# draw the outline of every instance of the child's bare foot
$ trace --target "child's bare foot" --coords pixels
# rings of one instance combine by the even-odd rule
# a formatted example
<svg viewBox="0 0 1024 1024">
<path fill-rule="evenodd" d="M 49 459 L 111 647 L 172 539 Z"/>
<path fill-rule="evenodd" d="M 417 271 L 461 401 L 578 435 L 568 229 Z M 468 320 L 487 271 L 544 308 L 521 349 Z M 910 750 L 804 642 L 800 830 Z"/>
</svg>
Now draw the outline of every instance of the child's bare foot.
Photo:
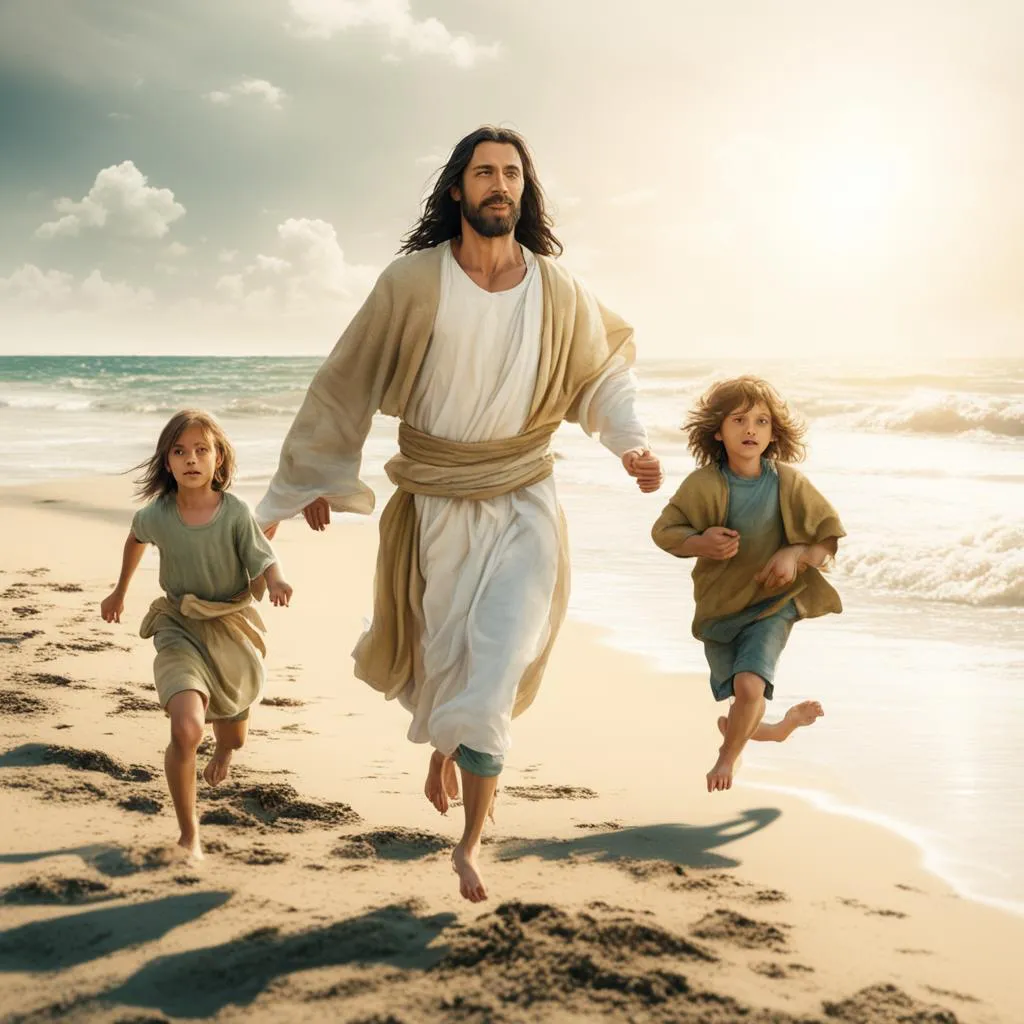
<svg viewBox="0 0 1024 1024">
<path fill-rule="evenodd" d="M 788 738 L 797 728 L 809 725 L 824 714 L 821 704 L 816 701 L 804 701 L 788 709 L 781 721 L 774 723 L 760 723 L 750 739 L 757 741 L 770 741 L 781 742 Z M 717 721 L 718 730 L 724 737 L 727 726 L 727 716 L 720 716 Z"/>
<path fill-rule="evenodd" d="M 451 860 L 453 869 L 460 879 L 460 894 L 471 902 L 479 902 L 487 899 L 487 891 L 477 868 L 477 859 L 479 851 L 479 845 L 468 849 L 461 841 L 453 851 Z"/>
<path fill-rule="evenodd" d="M 732 786 L 734 774 L 737 769 L 737 762 L 721 754 L 713 767 L 706 777 L 708 792 L 729 790 Z"/>
<path fill-rule="evenodd" d="M 218 746 L 203 771 L 203 777 L 212 788 L 225 780 L 228 776 L 233 752 L 231 748 L 222 748 Z"/>
<path fill-rule="evenodd" d="M 819 717 L 823 716 L 824 712 L 821 704 L 816 701 L 804 701 L 788 709 L 783 718 L 783 724 L 790 726 L 790 733 L 799 727 L 811 725 Z"/>
<path fill-rule="evenodd" d="M 177 844 L 187 858 L 198 860 L 203 860 L 204 858 L 199 839 L 198 820 L 195 820 L 193 828 L 182 832 Z"/>
<path fill-rule="evenodd" d="M 449 807 L 449 800 L 458 797 L 458 782 L 454 762 L 448 757 L 436 750 L 431 754 L 424 790 L 425 795 L 431 803 L 442 815 L 446 814 Z"/>
</svg>

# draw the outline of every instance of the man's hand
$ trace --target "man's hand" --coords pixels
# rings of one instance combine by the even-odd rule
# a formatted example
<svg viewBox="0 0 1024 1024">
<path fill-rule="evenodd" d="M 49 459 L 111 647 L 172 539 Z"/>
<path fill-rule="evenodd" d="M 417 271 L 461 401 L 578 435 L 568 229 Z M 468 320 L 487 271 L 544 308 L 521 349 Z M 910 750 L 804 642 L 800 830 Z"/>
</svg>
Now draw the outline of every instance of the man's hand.
<svg viewBox="0 0 1024 1024">
<path fill-rule="evenodd" d="M 109 596 L 102 601 L 100 609 L 103 620 L 107 622 L 120 622 L 120 616 L 124 609 L 124 596 L 119 590 L 115 589 Z"/>
<path fill-rule="evenodd" d="M 279 526 L 279 522 L 272 522 L 263 527 L 263 533 L 268 540 L 272 540 L 277 532 Z"/>
<path fill-rule="evenodd" d="M 267 590 L 270 601 L 275 606 L 288 606 L 294 589 L 286 582 L 282 579 L 267 580 Z"/>
<path fill-rule="evenodd" d="M 775 553 L 761 571 L 756 574 L 754 578 L 755 582 L 761 583 L 769 590 L 781 589 L 794 581 L 801 568 L 800 559 L 806 549 L 801 545 L 794 545 L 781 548 Z"/>
<path fill-rule="evenodd" d="M 330 522 L 330 506 L 325 498 L 319 497 L 303 508 L 303 514 L 311 529 L 322 532 Z"/>
<path fill-rule="evenodd" d="M 639 489 L 644 493 L 651 493 L 658 490 L 664 480 L 664 476 L 659 458 L 648 449 L 638 449 L 625 452 L 622 457 L 622 463 L 628 474 L 637 480 Z"/>
<path fill-rule="evenodd" d="M 740 534 L 736 531 L 725 527 L 713 526 L 705 530 L 700 536 L 700 548 L 698 555 L 715 560 L 727 560 L 732 558 L 739 552 Z"/>
</svg>

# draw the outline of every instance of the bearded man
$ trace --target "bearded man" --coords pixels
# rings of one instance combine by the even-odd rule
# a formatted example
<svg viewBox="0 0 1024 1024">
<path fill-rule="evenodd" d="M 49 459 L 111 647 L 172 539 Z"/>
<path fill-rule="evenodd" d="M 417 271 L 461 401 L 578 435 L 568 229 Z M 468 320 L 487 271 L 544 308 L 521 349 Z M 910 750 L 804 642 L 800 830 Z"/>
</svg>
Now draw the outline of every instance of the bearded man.
<svg viewBox="0 0 1024 1024">
<path fill-rule="evenodd" d="M 456 764 L 461 772 L 465 826 L 452 858 L 462 896 L 475 903 L 488 895 L 479 867 L 480 840 L 510 741 L 510 722 L 532 703 L 568 602 L 569 562 L 565 522 L 556 496 L 549 440 L 562 420 L 574 421 L 616 455 L 644 493 L 656 490 L 664 477 L 635 412 L 633 331 L 555 261 L 561 252 L 527 146 L 518 132 L 486 126 L 457 143 L 417 223 L 314 378 L 282 448 L 279 467 L 255 513 L 271 537 L 279 521 L 302 511 L 312 529 L 323 530 L 333 512 L 371 513 L 375 495 L 359 478 L 362 448 L 376 411 L 400 418 L 399 452 L 385 467 L 397 489 L 381 516 L 372 623 L 353 650 L 356 676 L 412 712 L 409 740 L 433 745 L 424 793 L 443 815 L 459 792 Z"/>
</svg>

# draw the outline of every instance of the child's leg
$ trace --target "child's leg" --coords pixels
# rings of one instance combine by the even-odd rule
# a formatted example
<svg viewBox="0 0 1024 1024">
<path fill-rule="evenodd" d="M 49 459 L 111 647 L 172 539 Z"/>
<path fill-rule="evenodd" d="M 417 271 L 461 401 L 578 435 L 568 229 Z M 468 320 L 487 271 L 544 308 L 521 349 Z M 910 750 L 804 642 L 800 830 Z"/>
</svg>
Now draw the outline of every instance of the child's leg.
<svg viewBox="0 0 1024 1024">
<path fill-rule="evenodd" d="M 237 719 L 224 719 L 214 720 L 212 724 L 215 740 L 215 750 L 203 772 L 204 779 L 210 786 L 215 786 L 226 779 L 229 773 L 233 752 L 243 746 L 247 736 L 249 722 L 247 713 L 245 718 Z"/>
<path fill-rule="evenodd" d="M 172 696 L 166 707 L 171 723 L 171 741 L 165 752 L 165 772 L 181 835 L 177 843 L 195 857 L 202 858 L 198 832 L 198 822 L 196 812 L 196 751 L 202 739 L 204 729 L 205 707 L 202 695 L 196 690 L 186 690 Z"/>
<path fill-rule="evenodd" d="M 816 701 L 804 701 L 788 709 L 783 718 L 779 722 L 759 724 L 749 739 L 756 741 L 784 742 L 798 727 L 810 725 L 824 714 L 821 704 Z M 723 736 L 726 732 L 728 719 L 726 715 L 718 718 L 718 727 Z"/>
<path fill-rule="evenodd" d="M 765 712 L 765 680 L 751 672 L 740 672 L 733 678 L 734 702 L 728 715 L 724 737 L 717 762 L 706 776 L 708 792 L 731 788 L 736 763 L 746 743 L 757 729 Z"/>
</svg>

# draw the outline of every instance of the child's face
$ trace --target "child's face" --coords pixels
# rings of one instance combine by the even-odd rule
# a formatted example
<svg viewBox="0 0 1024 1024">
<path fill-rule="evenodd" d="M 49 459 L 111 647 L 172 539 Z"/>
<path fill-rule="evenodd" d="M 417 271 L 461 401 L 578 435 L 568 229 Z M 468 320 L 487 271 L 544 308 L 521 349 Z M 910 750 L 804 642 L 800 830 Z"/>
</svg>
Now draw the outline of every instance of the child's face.
<svg viewBox="0 0 1024 1024">
<path fill-rule="evenodd" d="M 774 438 L 771 415 L 767 405 L 759 402 L 746 410 L 736 408 L 725 417 L 715 438 L 723 443 L 730 464 L 757 465 L 763 453 Z"/>
<path fill-rule="evenodd" d="M 185 491 L 203 490 L 211 486 L 215 472 L 222 460 L 214 442 L 200 425 L 193 425 L 186 428 L 176 439 L 169 452 L 166 465 L 174 477 L 179 489 Z"/>
</svg>

